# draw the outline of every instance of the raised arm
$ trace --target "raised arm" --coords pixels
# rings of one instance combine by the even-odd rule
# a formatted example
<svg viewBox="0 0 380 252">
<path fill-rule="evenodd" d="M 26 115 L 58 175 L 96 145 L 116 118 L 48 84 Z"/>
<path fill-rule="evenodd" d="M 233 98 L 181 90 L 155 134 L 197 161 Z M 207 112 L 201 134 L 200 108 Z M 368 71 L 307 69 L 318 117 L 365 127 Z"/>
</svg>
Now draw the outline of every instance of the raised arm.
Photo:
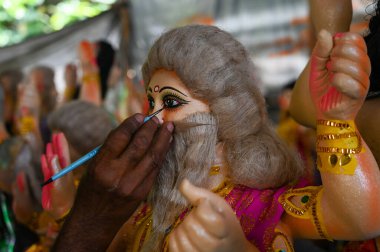
<svg viewBox="0 0 380 252">
<path fill-rule="evenodd" d="M 347 32 L 350 26 L 352 15 L 352 4 L 351 0 L 309 0 L 311 27 L 311 36 L 314 37 L 323 29 L 327 30 L 332 34 L 339 32 Z M 290 108 L 290 112 L 294 119 L 303 125 L 315 128 L 315 123 L 316 119 L 315 110 L 309 94 L 309 80 L 310 66 L 308 63 L 299 77 L 293 90 Z"/>
<path fill-rule="evenodd" d="M 354 121 L 365 99 L 369 85 L 370 64 L 366 52 L 366 47 L 363 39 L 360 35 L 352 33 L 344 33 L 332 38 L 330 33 L 322 30 L 311 57 L 311 71 L 309 85 L 311 100 L 315 107 L 317 123 L 317 164 L 322 176 L 323 187 L 310 188 L 305 194 L 309 193 L 307 199 L 310 203 L 297 203 L 297 197 L 290 198 L 291 194 L 302 196 L 301 192 L 303 189 L 293 191 L 288 196 L 288 200 L 296 205 L 301 204 L 301 208 L 306 211 L 302 214 L 286 209 L 289 214 L 285 221 L 290 225 L 294 235 L 303 237 L 314 238 L 318 237 L 349 240 L 358 240 L 376 236 L 380 234 L 380 175 L 378 166 L 372 154 L 357 129 Z M 298 214 L 301 218 L 292 218 Z"/>
</svg>

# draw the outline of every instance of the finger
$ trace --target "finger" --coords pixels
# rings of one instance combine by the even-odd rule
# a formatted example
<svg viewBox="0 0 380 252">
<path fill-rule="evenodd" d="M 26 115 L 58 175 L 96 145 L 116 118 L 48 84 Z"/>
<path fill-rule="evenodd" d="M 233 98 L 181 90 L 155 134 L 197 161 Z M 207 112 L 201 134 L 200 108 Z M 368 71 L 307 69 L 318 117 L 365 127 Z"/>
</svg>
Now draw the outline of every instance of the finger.
<svg viewBox="0 0 380 252">
<path fill-rule="evenodd" d="M 173 233 L 169 235 L 168 242 L 169 252 L 181 252 L 181 250 L 179 250 L 179 246 L 178 244 L 177 237 L 173 234 L 175 233 Z"/>
<path fill-rule="evenodd" d="M 205 226 L 197 219 L 195 214 L 191 213 L 190 213 L 182 224 L 178 227 L 184 229 L 185 233 L 188 234 L 189 238 L 190 241 L 197 250 L 202 251 L 202 247 L 204 249 L 205 246 L 210 247 L 216 247 L 218 240 L 214 237 L 208 232 L 209 226 Z"/>
<path fill-rule="evenodd" d="M 50 167 L 51 167 L 51 171 L 53 174 L 53 175 L 58 173 L 61 169 L 58 159 L 58 155 L 55 154 L 55 156 L 54 154 L 51 160 Z"/>
<path fill-rule="evenodd" d="M 136 199 L 143 200 L 145 200 L 150 191 L 159 172 L 159 169 L 152 169 L 152 171 L 147 175 L 143 181 L 136 185 L 133 185 L 137 188 L 133 190 L 136 192 L 134 194 Z M 131 184 L 124 181 L 123 182 L 121 185 L 123 192 L 123 193 L 127 195 L 130 189 L 128 188 L 128 184 Z"/>
<path fill-rule="evenodd" d="M 133 135 L 142 124 L 144 119 L 144 116 L 140 114 L 135 114 L 134 116 L 130 117 L 125 120 L 115 129 L 111 131 L 106 140 L 103 146 L 97 156 L 102 157 L 100 156 L 106 155 L 112 158 L 116 158 L 120 156 L 125 150 L 131 140 Z"/>
<path fill-rule="evenodd" d="M 179 189 L 182 194 L 188 201 L 191 205 L 195 206 L 199 206 L 202 200 L 206 199 L 211 198 L 213 193 L 205 189 L 197 187 L 192 184 L 186 179 L 184 179 L 181 183 L 179 187 Z"/>
<path fill-rule="evenodd" d="M 45 155 L 41 155 L 41 160 L 40 158 L 41 164 L 42 172 L 44 176 L 44 180 L 47 180 L 52 176 L 54 175 L 52 174 L 50 169 L 49 168 L 48 162 L 46 157 Z M 45 185 L 44 187 L 46 187 Z"/>
<path fill-rule="evenodd" d="M 329 59 L 330 54 L 333 47 L 333 42 L 331 34 L 329 32 L 325 30 L 321 30 L 319 34 L 318 35 L 318 39 L 314 48 L 312 52 L 312 67 L 316 69 L 317 70 L 324 70 L 326 69 L 326 65 Z"/>
<path fill-rule="evenodd" d="M 331 58 L 334 59 L 339 58 L 343 58 L 352 61 L 356 62 L 361 66 L 362 66 L 363 70 L 369 75 L 371 71 L 371 68 L 369 59 L 367 55 L 364 51 L 360 49 L 356 46 L 349 44 L 343 44 L 345 45 L 334 47 L 334 48 L 331 54 Z"/>
<path fill-rule="evenodd" d="M 120 157 L 123 161 L 124 159 L 126 163 L 133 165 L 139 162 L 147 151 L 149 146 L 150 146 L 154 135 L 158 128 L 159 124 L 159 120 L 155 117 L 151 120 L 150 120 L 141 126 L 139 130 L 135 134 L 130 142 L 130 143 L 124 152 Z"/>
<path fill-rule="evenodd" d="M 50 143 L 49 142 L 46 146 L 46 158 L 49 165 L 54 154 L 52 144 Z"/>
<path fill-rule="evenodd" d="M 66 138 L 63 133 L 58 133 L 60 134 L 55 134 L 55 136 L 53 138 L 53 145 L 55 150 L 58 155 L 60 167 L 63 168 L 69 165 L 71 161 L 70 158 L 68 143 Z"/>
<path fill-rule="evenodd" d="M 348 75 L 344 73 L 336 73 L 333 78 L 332 81 L 332 85 L 336 87 L 341 93 L 347 95 L 347 96 L 352 98 L 357 99 L 366 95 L 367 90 L 366 86 L 369 84 L 364 84 L 360 82 Z"/>
<path fill-rule="evenodd" d="M 177 228 L 179 229 L 175 229 L 172 234 L 174 238 L 172 238 L 176 240 L 176 245 L 178 249 L 178 251 L 185 252 L 189 252 L 198 251 L 194 246 L 190 240 L 189 237 L 191 234 L 185 232 L 185 230 L 181 228 Z"/>
<path fill-rule="evenodd" d="M 335 45 L 339 45 L 345 43 L 349 43 L 359 47 L 360 48 L 366 52 L 367 52 L 367 47 L 363 38 L 360 34 L 351 32 L 348 32 L 344 33 L 338 33 L 334 35 L 333 40 Z"/>
<path fill-rule="evenodd" d="M 131 185 L 137 189 L 135 190 L 139 190 L 140 195 L 145 195 L 146 190 L 152 186 L 162 164 L 165 158 L 166 154 L 169 149 L 174 128 L 173 123 L 164 123 L 156 134 L 153 141 L 146 154 L 139 163 L 137 167 L 133 171 L 133 177 L 129 172 L 131 171 L 125 171 L 121 180 L 120 184 L 124 192 L 131 190 Z M 146 188 L 138 188 L 143 185 Z M 144 180 L 144 183 L 141 182 Z"/>
<path fill-rule="evenodd" d="M 363 82 L 364 83 L 369 79 L 369 75 L 367 72 L 363 71 L 363 67 L 359 63 L 345 59 L 341 58 L 335 58 L 331 60 L 331 72 L 332 70 L 335 74 L 338 73 L 343 73 L 349 76 L 350 76 L 359 82 Z"/>
<path fill-rule="evenodd" d="M 217 201 L 221 201 L 226 204 L 223 199 L 211 192 L 205 189 L 197 187 L 193 185 L 186 179 L 180 184 L 180 191 L 183 195 L 193 206 L 197 206 L 193 212 L 193 213 L 202 225 L 207 226 L 210 234 L 218 238 L 224 238 L 227 234 L 227 230 L 223 227 L 225 227 L 222 214 L 223 210 L 222 205 Z"/>
</svg>

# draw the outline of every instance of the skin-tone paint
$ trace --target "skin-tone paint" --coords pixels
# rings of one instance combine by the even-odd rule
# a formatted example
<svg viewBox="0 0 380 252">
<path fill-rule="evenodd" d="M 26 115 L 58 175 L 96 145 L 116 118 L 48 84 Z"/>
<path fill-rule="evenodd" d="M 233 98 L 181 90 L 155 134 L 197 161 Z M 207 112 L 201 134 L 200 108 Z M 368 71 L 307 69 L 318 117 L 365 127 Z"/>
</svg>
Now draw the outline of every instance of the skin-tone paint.
<svg viewBox="0 0 380 252">
<path fill-rule="evenodd" d="M 192 96 L 187 88 L 174 71 L 169 71 L 161 69 L 154 73 L 147 89 L 147 94 L 150 108 L 149 109 L 149 114 L 153 113 L 164 106 L 165 106 L 165 110 L 158 114 L 157 116 L 161 123 L 164 121 L 175 121 L 184 119 L 188 115 L 198 112 L 210 112 L 209 107 L 207 103 L 197 99 Z"/>
</svg>

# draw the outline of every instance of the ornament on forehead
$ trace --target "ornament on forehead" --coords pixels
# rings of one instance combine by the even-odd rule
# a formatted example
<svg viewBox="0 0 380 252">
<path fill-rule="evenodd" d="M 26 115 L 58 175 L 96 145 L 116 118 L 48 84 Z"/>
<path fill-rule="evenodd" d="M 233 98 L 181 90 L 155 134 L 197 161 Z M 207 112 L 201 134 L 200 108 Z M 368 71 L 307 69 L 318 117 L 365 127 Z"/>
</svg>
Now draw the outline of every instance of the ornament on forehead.
<svg viewBox="0 0 380 252">
<path fill-rule="evenodd" d="M 154 87 L 153 91 L 156 92 L 160 91 L 159 90 L 159 85 L 158 85 L 154 86 Z"/>
</svg>

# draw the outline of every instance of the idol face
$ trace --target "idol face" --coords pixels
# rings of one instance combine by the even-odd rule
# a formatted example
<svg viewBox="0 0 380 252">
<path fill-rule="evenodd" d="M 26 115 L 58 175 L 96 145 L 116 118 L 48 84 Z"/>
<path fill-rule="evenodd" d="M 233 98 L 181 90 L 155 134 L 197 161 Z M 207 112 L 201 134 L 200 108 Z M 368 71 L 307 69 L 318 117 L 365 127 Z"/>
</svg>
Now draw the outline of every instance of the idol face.
<svg viewBox="0 0 380 252">
<path fill-rule="evenodd" d="M 181 120 L 188 116 L 197 112 L 210 112 L 209 105 L 205 102 L 197 99 L 192 96 L 187 88 L 174 71 L 170 71 L 162 69 L 155 71 L 146 90 L 149 103 L 149 113 L 152 113 L 164 107 L 166 108 L 157 115 L 157 116 L 161 123 L 165 121 L 176 121 Z"/>
</svg>

